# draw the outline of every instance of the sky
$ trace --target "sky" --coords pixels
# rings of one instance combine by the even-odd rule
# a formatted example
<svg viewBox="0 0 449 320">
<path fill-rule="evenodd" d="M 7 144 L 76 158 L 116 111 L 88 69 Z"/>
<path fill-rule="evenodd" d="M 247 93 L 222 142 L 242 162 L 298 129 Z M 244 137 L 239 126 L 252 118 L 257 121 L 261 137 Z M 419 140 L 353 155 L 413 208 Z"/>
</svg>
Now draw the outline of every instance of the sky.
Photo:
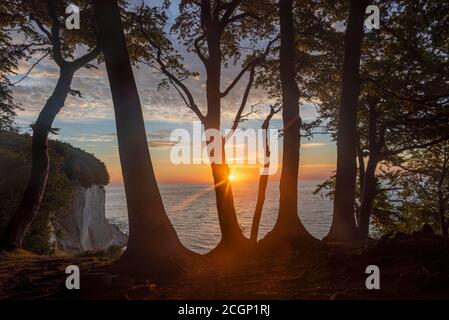
<svg viewBox="0 0 449 320">
<path fill-rule="evenodd" d="M 51 135 L 50 139 L 56 139 L 68 142 L 93 154 L 106 164 L 113 184 L 122 183 L 117 144 L 115 122 L 111 95 L 104 64 L 100 64 L 97 69 L 81 69 L 75 75 L 71 88 L 82 92 L 82 97 L 69 96 L 64 107 L 57 117 L 53 127 L 61 129 L 58 135 Z M 172 131 L 181 127 L 192 131 L 192 121 L 198 120 L 183 102 L 174 88 L 158 90 L 157 86 L 162 76 L 145 66 L 141 65 L 134 68 L 134 73 L 141 101 L 150 152 L 157 179 L 161 183 L 209 183 L 212 179 L 210 168 L 207 164 L 174 165 L 170 160 L 170 152 L 174 142 L 170 142 L 169 138 Z M 25 79 L 13 87 L 13 97 L 24 109 L 18 112 L 16 123 L 24 131 L 29 130 L 29 125 L 34 122 L 39 112 L 52 92 L 58 77 L 58 67 L 51 59 L 44 59 Z M 317 135 L 311 139 L 302 141 L 299 179 L 308 180 L 325 180 L 334 172 L 336 157 L 335 144 L 327 135 Z M 174 46 L 185 56 L 185 65 L 192 71 L 199 72 L 200 76 L 186 81 L 201 110 L 205 111 L 205 78 L 201 62 L 198 58 L 184 50 L 173 36 Z M 252 89 L 247 106 L 258 104 L 258 113 L 242 124 L 241 128 L 259 128 L 269 109 L 270 100 L 263 89 Z M 244 90 L 247 77 L 243 77 L 230 95 L 223 100 L 222 125 L 223 129 L 230 127 Z M 238 181 L 252 181 L 258 179 L 258 166 L 231 165 L 231 171 Z M 223 69 L 222 86 L 229 84 L 238 72 L 240 63 Z M 300 111 L 303 121 L 312 121 L 317 115 L 314 105 L 302 104 Z M 38 58 L 27 61 L 21 61 L 17 74 L 10 77 L 13 82 L 19 79 Z M 270 128 L 277 129 L 283 126 L 279 114 L 270 122 Z M 177 10 L 172 7 L 170 13 L 175 16 Z M 77 50 L 78 55 L 83 53 L 83 47 Z M 279 172 L 270 179 L 279 179 Z M 279 146 L 283 145 L 280 139 Z M 279 154 L 283 153 L 280 147 Z"/>
</svg>

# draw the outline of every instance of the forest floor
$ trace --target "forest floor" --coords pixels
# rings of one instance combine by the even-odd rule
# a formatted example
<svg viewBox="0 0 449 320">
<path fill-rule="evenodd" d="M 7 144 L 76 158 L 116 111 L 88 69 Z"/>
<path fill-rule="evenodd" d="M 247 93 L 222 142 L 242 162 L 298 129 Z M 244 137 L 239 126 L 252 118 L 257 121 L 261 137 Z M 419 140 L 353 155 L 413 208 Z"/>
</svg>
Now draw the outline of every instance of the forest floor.
<svg viewBox="0 0 449 320">
<path fill-rule="evenodd" d="M 243 258 L 225 267 L 216 267 L 185 274 L 171 283 L 159 284 L 146 280 L 112 276 L 105 271 L 116 257 L 106 254 L 87 254 L 71 257 L 37 256 L 23 251 L 0 254 L 0 299 L 259 299 L 449 299 L 449 250 L 441 246 L 441 237 L 420 232 L 412 235 L 397 234 L 393 237 L 351 245 L 327 244 L 312 250 L 298 251 L 285 257 L 281 256 L 266 258 L 260 256 Z M 65 268 L 72 264 L 79 266 L 81 273 L 81 290 L 67 290 L 65 286 Z M 380 290 L 368 290 L 365 285 L 365 281 L 368 276 L 365 272 L 367 265 L 377 265 L 380 270 Z"/>
</svg>

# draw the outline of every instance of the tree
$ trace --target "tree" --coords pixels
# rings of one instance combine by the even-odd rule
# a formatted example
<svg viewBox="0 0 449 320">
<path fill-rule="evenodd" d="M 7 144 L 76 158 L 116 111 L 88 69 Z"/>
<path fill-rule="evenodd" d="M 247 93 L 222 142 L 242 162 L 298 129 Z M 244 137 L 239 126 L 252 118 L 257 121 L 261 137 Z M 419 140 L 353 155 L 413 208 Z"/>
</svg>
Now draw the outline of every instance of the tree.
<svg viewBox="0 0 449 320">
<path fill-rule="evenodd" d="M 361 198 L 358 227 L 363 236 L 368 236 L 370 218 L 379 185 L 376 172 L 380 165 L 398 161 L 398 158 L 407 158 L 411 151 L 430 147 L 449 138 L 448 130 L 449 114 L 447 110 L 449 96 L 448 75 L 449 65 L 447 60 L 448 46 L 448 21 L 439 15 L 448 10 L 448 4 L 438 1 L 420 1 L 400 2 L 390 1 L 383 4 L 382 11 L 388 13 L 383 15 L 382 28 L 367 35 L 362 70 L 363 85 L 359 113 L 359 154 L 362 158 L 358 165 L 364 171 L 360 181 Z M 364 159 L 367 167 L 363 168 Z"/>
<path fill-rule="evenodd" d="M 3 235 L 1 242 L 2 247 L 9 249 L 21 248 L 23 237 L 37 213 L 44 193 L 49 171 L 48 136 L 52 129 L 52 124 L 56 116 L 64 105 L 66 97 L 71 91 L 71 82 L 76 71 L 85 66 L 99 55 L 99 51 L 95 48 L 86 54 L 69 62 L 66 58 L 73 58 L 74 49 L 81 43 L 91 47 L 95 46 L 92 36 L 92 29 L 83 30 L 78 34 L 72 34 L 68 35 L 69 31 L 61 29 L 60 17 L 65 10 L 67 3 L 50 0 L 43 7 L 41 1 L 11 1 L 11 10 L 14 16 L 19 13 L 19 21 L 13 20 L 12 25 L 19 23 L 23 35 L 39 46 L 45 45 L 45 48 L 39 50 L 44 51 L 47 56 L 49 53 L 59 68 L 59 77 L 54 90 L 41 111 L 36 121 L 32 127 L 33 131 L 32 146 L 32 161 L 30 177 L 19 206 L 14 214 Z M 89 9 L 83 12 L 89 13 Z"/>
<path fill-rule="evenodd" d="M 21 107 L 13 101 L 11 87 L 11 83 L 8 78 L 8 76 L 14 73 L 17 68 L 18 60 L 24 56 L 21 50 L 11 45 L 12 40 L 8 33 L 3 30 L 6 26 L 3 26 L 4 21 L 1 26 L 2 30 L 0 30 L 0 130 L 8 130 L 12 129 L 14 118 L 16 115 L 16 110 Z M 0 9 L 0 14 L 5 15 L 7 11 L 5 7 L 1 6 Z"/>
<path fill-rule="evenodd" d="M 273 116 L 277 113 L 281 111 L 281 108 L 276 106 L 270 105 L 270 112 L 262 123 L 261 127 L 264 132 L 264 144 L 265 148 L 264 153 L 264 171 L 260 174 L 258 188 L 258 193 L 254 215 L 251 228 L 250 241 L 253 243 L 257 243 L 259 227 L 263 208 L 265 200 L 266 189 L 268 181 L 269 175 L 268 171 L 270 167 L 270 147 L 268 137 L 268 130 L 270 122 Z"/>
<path fill-rule="evenodd" d="M 408 156 L 410 151 L 429 147 L 442 141 L 447 137 L 448 110 L 447 55 L 447 21 L 443 18 L 434 19 L 446 11 L 447 4 L 438 1 L 428 2 L 412 1 L 408 2 L 386 1 L 378 4 L 382 12 L 381 29 L 367 32 L 363 41 L 361 63 L 361 92 L 358 99 L 356 159 L 358 164 L 355 206 L 355 218 L 359 232 L 364 237 L 368 236 L 371 213 L 382 212 L 394 204 L 394 198 L 390 200 L 383 185 L 386 181 L 386 175 L 380 172 L 382 168 Z M 339 117 L 337 106 L 338 91 L 331 89 L 336 86 L 333 82 L 323 84 L 321 80 L 311 87 L 320 101 L 320 111 L 322 118 L 326 118 L 327 124 L 326 130 L 334 136 Z M 334 75 L 340 67 L 338 63 L 332 63 L 317 78 L 340 79 Z M 328 181 L 320 187 L 335 188 L 334 181 Z"/>
<path fill-rule="evenodd" d="M 120 261 L 134 272 L 149 274 L 156 277 L 169 276 L 175 272 L 179 272 L 190 256 L 190 252 L 182 246 L 170 221 L 165 211 L 154 173 L 148 147 L 140 101 L 131 66 L 126 43 L 118 5 L 116 0 L 94 0 L 99 32 L 99 41 L 103 53 L 110 84 L 115 114 L 119 152 L 128 207 L 129 227 L 129 237 L 127 249 Z"/>
<path fill-rule="evenodd" d="M 299 113 L 299 102 L 300 94 L 296 80 L 296 57 L 295 28 L 293 18 L 293 0 L 279 0 L 279 6 L 280 36 L 281 40 L 279 56 L 279 77 L 281 86 L 282 98 L 283 140 L 283 152 L 282 169 L 280 181 L 280 191 L 279 214 L 275 225 L 273 229 L 264 239 L 264 243 L 269 245 L 286 244 L 298 246 L 311 243 L 315 240 L 305 228 L 299 218 L 298 213 L 298 180 L 301 120 Z"/>
<path fill-rule="evenodd" d="M 397 159 L 398 163 L 393 164 L 386 174 L 386 180 L 390 189 L 389 197 L 395 200 L 396 205 L 388 211 L 381 212 L 375 211 L 374 214 L 375 225 L 380 229 L 391 228 L 402 229 L 410 232 L 426 223 L 441 231 L 446 244 L 448 240 L 449 212 L 449 141 L 447 140 L 423 149 L 415 149 L 410 152 L 406 159 Z"/>
<path fill-rule="evenodd" d="M 337 165 L 335 185 L 335 194 L 333 220 L 329 234 L 324 238 L 328 241 L 350 241 L 354 240 L 358 237 L 358 233 L 354 216 L 356 179 L 357 171 L 356 157 L 357 133 L 356 127 L 357 115 L 357 106 L 360 88 L 360 78 L 359 73 L 364 23 L 365 10 L 368 3 L 366 0 L 361 1 L 351 0 L 350 5 L 348 21 L 345 34 L 345 44 L 341 91 L 341 101 L 338 118 L 337 135 Z"/>
<path fill-rule="evenodd" d="M 204 115 L 198 106 L 188 86 L 183 82 L 188 78 L 199 74 L 187 71 L 180 57 L 174 53 L 173 47 L 163 33 L 148 32 L 146 26 L 151 24 L 151 18 L 158 17 L 153 14 L 154 11 L 142 4 L 138 17 L 141 33 L 148 43 L 152 51 L 145 62 L 158 69 L 166 77 L 168 82 L 178 91 L 188 108 L 192 110 L 202 123 L 205 130 L 215 130 L 220 132 L 221 124 L 222 101 L 235 87 L 245 74 L 249 73 L 248 82 L 243 94 L 241 102 L 231 128 L 235 130 L 241 120 L 254 81 L 256 70 L 265 60 L 277 39 L 273 34 L 275 29 L 270 25 L 270 1 L 244 1 L 238 0 L 226 1 L 212 1 L 208 0 L 196 1 L 186 0 L 180 2 L 180 11 L 172 30 L 178 33 L 180 39 L 186 46 L 188 51 L 194 52 L 203 64 L 207 78 L 205 92 L 207 113 Z M 224 150 L 227 137 L 222 137 L 218 143 L 208 136 L 209 153 L 220 226 L 222 234 L 222 238 L 217 248 L 212 252 L 219 252 L 220 247 L 230 252 L 234 249 L 247 247 L 248 241 L 244 236 L 238 222 L 234 205 L 231 182 L 228 178 L 230 171 L 228 167 Z M 267 42 L 264 49 L 253 47 L 253 53 L 245 56 L 243 60 L 243 65 L 233 81 L 223 91 L 221 75 L 222 67 L 230 61 L 240 61 L 242 53 L 239 49 L 239 43 L 245 39 L 249 39 L 252 44 L 263 38 Z M 221 154 L 221 161 L 215 161 L 214 154 Z M 213 147 L 222 149 L 216 151 Z"/>
</svg>

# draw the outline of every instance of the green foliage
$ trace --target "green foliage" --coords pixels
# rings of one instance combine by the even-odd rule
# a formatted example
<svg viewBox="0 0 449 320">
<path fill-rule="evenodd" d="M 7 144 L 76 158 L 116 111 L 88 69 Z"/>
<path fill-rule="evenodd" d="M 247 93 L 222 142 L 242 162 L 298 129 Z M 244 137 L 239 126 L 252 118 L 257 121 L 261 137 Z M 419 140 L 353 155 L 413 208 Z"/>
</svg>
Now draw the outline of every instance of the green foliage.
<svg viewBox="0 0 449 320">
<path fill-rule="evenodd" d="M 109 183 L 109 176 L 104 163 L 98 160 L 95 156 L 84 151 L 67 143 L 56 141 L 50 141 L 49 144 L 51 149 L 53 149 L 55 153 L 63 158 L 63 170 L 68 179 L 75 181 L 85 188 L 89 187 L 95 184 L 100 185 L 105 185 Z"/>
<path fill-rule="evenodd" d="M 430 222 L 432 216 L 428 207 L 419 204 L 419 197 L 406 195 L 410 190 L 410 180 L 406 183 L 404 175 L 397 174 L 394 164 L 400 164 L 424 156 L 421 152 L 449 134 L 449 83 L 448 78 L 449 62 L 448 58 L 449 21 L 446 14 L 449 8 L 447 2 L 435 0 L 429 1 L 420 0 L 406 1 L 391 0 L 370 2 L 380 7 L 381 15 L 380 30 L 365 30 L 362 48 L 361 69 L 362 85 L 359 100 L 357 119 L 359 172 L 356 203 L 360 204 L 363 186 L 360 185 L 360 176 L 366 173 L 368 162 L 375 163 L 376 168 L 377 191 L 372 211 L 376 234 L 397 230 L 405 232 L 421 229 L 423 222 Z M 303 89 L 318 102 L 321 118 L 325 124 L 325 130 L 335 138 L 340 100 L 341 72 L 342 68 L 341 59 L 342 53 L 337 28 L 334 36 L 328 37 L 321 37 L 317 43 L 323 41 L 323 48 L 332 50 L 323 55 L 326 51 L 318 50 L 319 59 L 304 83 Z M 323 22 L 335 23 L 345 17 L 347 10 L 338 6 L 330 10 L 329 19 Z M 319 187 L 333 191 L 332 183 L 328 182 Z M 397 191 L 403 187 L 407 184 L 404 193 Z"/>
<path fill-rule="evenodd" d="M 109 177 L 104 164 L 92 155 L 73 147 L 66 143 L 55 141 L 50 141 L 49 150 L 51 165 L 45 193 L 39 212 L 24 240 L 24 248 L 39 254 L 51 254 L 53 249 L 50 244 L 50 238 L 51 232 L 49 223 L 52 213 L 68 204 L 74 186 L 79 185 L 86 187 L 96 184 L 104 185 L 109 182 Z M 0 131 L 0 233 L 1 233 L 20 202 L 30 170 L 31 156 L 31 136 L 23 135 L 8 131 Z"/>
<path fill-rule="evenodd" d="M 384 232 L 395 230 L 406 232 L 415 231 L 421 228 L 424 223 L 431 225 L 438 232 L 443 233 L 443 228 L 447 228 L 449 220 L 449 140 L 424 149 L 412 151 L 407 159 L 391 165 L 392 167 L 384 170 L 383 182 L 385 180 L 384 196 L 388 197 L 383 206 L 379 206 L 380 210 L 375 210 L 373 223 L 377 230 Z"/>
<path fill-rule="evenodd" d="M 11 38 L 7 33 L 2 30 L 0 32 L 0 130 L 7 130 L 12 128 L 14 118 L 16 114 L 16 110 L 21 107 L 13 101 L 11 88 L 11 84 L 7 76 L 13 73 L 17 66 L 18 59 L 22 57 L 22 53 L 15 48 L 10 46 Z M 1 7 L 0 9 L 0 15 L 1 13 Z"/>
</svg>

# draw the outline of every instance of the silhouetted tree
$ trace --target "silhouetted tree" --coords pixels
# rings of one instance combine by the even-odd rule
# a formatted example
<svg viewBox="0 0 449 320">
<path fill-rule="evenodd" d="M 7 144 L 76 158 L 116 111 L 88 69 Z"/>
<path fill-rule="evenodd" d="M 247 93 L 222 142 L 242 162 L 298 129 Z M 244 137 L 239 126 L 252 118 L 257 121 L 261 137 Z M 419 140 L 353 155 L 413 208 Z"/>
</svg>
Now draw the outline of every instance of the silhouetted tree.
<svg viewBox="0 0 449 320">
<path fill-rule="evenodd" d="M 0 130 L 11 130 L 16 114 L 16 110 L 21 107 L 13 101 L 11 87 L 11 83 L 8 78 L 8 75 L 14 74 L 15 70 L 17 69 L 18 59 L 25 57 L 19 49 L 11 45 L 11 38 L 6 31 L 0 30 Z M 0 14 L 4 13 L 5 9 L 0 6 Z"/>
<path fill-rule="evenodd" d="M 449 24 L 443 13 L 449 9 L 448 4 L 440 1 L 420 1 L 400 2 L 391 1 L 382 4 L 383 20 L 381 29 L 368 34 L 366 40 L 366 53 L 362 63 L 363 86 L 360 104 L 358 129 L 360 140 L 359 149 L 366 167 L 360 182 L 360 210 L 358 227 L 364 237 L 368 235 L 370 218 L 379 188 L 376 171 L 380 164 L 387 164 L 409 156 L 410 151 L 427 148 L 449 138 L 449 118 L 448 107 L 449 95 L 447 49 Z M 359 160 L 359 167 L 363 168 L 363 162 Z"/>
<path fill-rule="evenodd" d="M 283 139 L 283 148 L 282 169 L 280 181 L 280 191 L 279 214 L 275 225 L 273 229 L 264 239 L 264 243 L 269 245 L 286 242 L 295 246 L 313 243 L 315 239 L 310 234 L 305 228 L 299 218 L 298 213 L 298 181 L 301 119 L 299 113 L 299 106 L 300 92 L 296 80 L 297 73 L 296 56 L 296 44 L 295 39 L 296 35 L 293 17 L 293 0 L 280 0 L 279 5 L 280 37 L 281 41 L 279 55 L 279 75 L 282 97 Z"/>
<path fill-rule="evenodd" d="M 351 0 L 345 35 L 345 45 L 341 89 L 341 102 L 338 116 L 337 135 L 337 165 L 335 185 L 335 193 L 333 219 L 330 231 L 325 239 L 328 241 L 350 241 L 355 240 L 359 236 L 356 224 L 354 208 L 355 208 L 355 195 L 357 168 L 356 159 L 357 133 L 356 125 L 357 121 L 357 107 L 360 88 L 360 76 L 359 74 L 362 42 L 364 30 L 364 23 L 365 11 L 368 4 L 368 0 Z"/>
<path fill-rule="evenodd" d="M 268 181 L 269 176 L 270 160 L 270 148 L 268 136 L 268 131 L 270 122 L 273 116 L 277 113 L 281 111 L 281 108 L 270 104 L 270 112 L 262 123 L 261 127 L 264 132 L 264 169 L 263 173 L 259 176 L 258 193 L 255 210 L 252 223 L 251 230 L 250 238 L 251 242 L 256 243 L 258 238 L 258 233 L 262 212 L 265 200 L 266 189 Z"/>
<path fill-rule="evenodd" d="M 358 183 L 356 187 L 355 212 L 357 227 L 362 236 L 368 236 L 370 217 L 372 213 L 386 216 L 381 212 L 386 212 L 387 207 L 394 206 L 394 199 L 389 197 L 383 185 L 385 181 L 385 174 L 381 172 L 382 167 L 409 157 L 410 151 L 429 147 L 442 141 L 447 138 L 448 109 L 447 54 L 447 21 L 442 16 L 447 8 L 447 4 L 439 1 L 426 2 L 418 1 L 403 2 L 387 1 L 378 4 L 382 12 L 380 29 L 366 32 L 362 47 L 361 70 L 361 93 L 358 101 L 356 158 L 358 166 Z M 315 85 L 309 86 L 320 101 L 320 113 L 327 123 L 326 129 L 334 138 L 339 116 L 337 107 L 339 94 L 335 89 L 340 79 L 336 74 L 340 68 L 338 61 L 332 62 L 319 74 Z M 335 186 L 335 177 L 320 186 L 333 190 Z"/>
<path fill-rule="evenodd" d="M 87 33 L 83 30 L 77 37 L 73 34 L 67 35 L 68 30 L 61 32 L 61 12 L 65 12 L 66 2 L 58 2 L 50 0 L 44 4 L 40 1 L 11 1 L 10 11 L 15 8 L 15 15 L 19 14 L 19 21 L 12 20 L 11 25 L 19 23 L 24 36 L 28 37 L 41 45 L 46 45 L 46 49 L 40 49 L 51 56 L 59 68 L 59 77 L 53 92 L 43 108 L 33 126 L 32 153 L 32 163 L 30 177 L 21 202 L 6 229 L 1 240 L 2 247 L 9 249 L 21 247 L 23 237 L 37 213 L 44 193 L 49 170 L 48 135 L 51 131 L 54 119 L 64 105 L 67 96 L 71 91 L 71 82 L 76 71 L 85 66 L 98 56 L 99 52 L 96 48 L 81 57 L 71 61 L 66 60 L 72 57 L 73 51 L 79 43 L 94 47 L 91 28 Z M 66 37 L 61 37 L 63 33 L 69 40 L 63 41 Z"/>
<path fill-rule="evenodd" d="M 116 0 L 94 0 L 99 32 L 98 38 L 103 53 L 110 84 L 115 114 L 119 152 L 128 209 L 129 225 L 129 237 L 127 249 L 121 260 L 132 272 L 149 274 L 156 277 L 167 276 L 182 270 L 182 265 L 186 263 L 190 252 L 182 246 L 164 208 L 154 173 L 148 147 L 140 101 L 128 53 L 118 5 Z"/>
<path fill-rule="evenodd" d="M 270 24 L 270 1 L 243 1 L 239 0 L 225 1 L 220 1 L 200 0 L 202 1 L 180 1 L 180 13 L 172 29 L 177 32 L 189 51 L 194 52 L 203 63 L 207 79 L 205 88 L 207 113 L 203 114 L 198 106 L 190 89 L 183 81 L 198 74 L 186 71 L 181 58 L 176 55 L 170 42 L 164 37 L 147 31 L 145 26 L 151 23 L 151 18 L 155 17 L 150 8 L 143 5 L 137 18 L 140 24 L 141 31 L 153 52 L 147 59 L 147 63 L 161 71 L 167 78 L 169 84 L 175 87 L 180 94 L 187 107 L 193 111 L 206 129 L 220 130 L 221 126 L 222 101 L 235 87 L 245 74 L 249 73 L 248 82 L 245 88 L 239 108 L 234 119 L 232 129 L 235 130 L 240 122 L 252 87 L 254 83 L 256 68 L 261 65 L 269 53 L 276 40 L 275 36 L 269 41 L 275 30 Z M 244 248 L 248 241 L 244 236 L 238 223 L 234 203 L 231 183 L 229 179 L 230 170 L 227 164 L 224 148 L 227 139 L 222 136 L 221 147 L 222 162 L 218 163 L 213 161 L 213 155 L 217 150 L 210 149 L 212 175 L 214 180 L 217 208 L 222 238 L 217 248 Z M 267 43 L 265 49 L 254 48 L 253 53 L 246 56 L 242 68 L 229 86 L 222 90 L 222 66 L 233 59 L 239 60 L 241 53 L 238 46 L 239 42 L 252 36 L 256 39 L 266 39 Z M 209 146 L 213 141 L 207 136 Z"/>
<path fill-rule="evenodd" d="M 423 149 L 410 150 L 407 158 L 398 158 L 382 170 L 382 185 L 378 191 L 384 190 L 387 200 L 384 206 L 377 205 L 373 213 L 374 226 L 379 230 L 385 232 L 399 231 L 410 232 L 420 230 L 424 224 L 428 224 L 441 233 L 446 243 L 448 239 L 449 209 L 449 141 L 446 140 Z"/>
</svg>

